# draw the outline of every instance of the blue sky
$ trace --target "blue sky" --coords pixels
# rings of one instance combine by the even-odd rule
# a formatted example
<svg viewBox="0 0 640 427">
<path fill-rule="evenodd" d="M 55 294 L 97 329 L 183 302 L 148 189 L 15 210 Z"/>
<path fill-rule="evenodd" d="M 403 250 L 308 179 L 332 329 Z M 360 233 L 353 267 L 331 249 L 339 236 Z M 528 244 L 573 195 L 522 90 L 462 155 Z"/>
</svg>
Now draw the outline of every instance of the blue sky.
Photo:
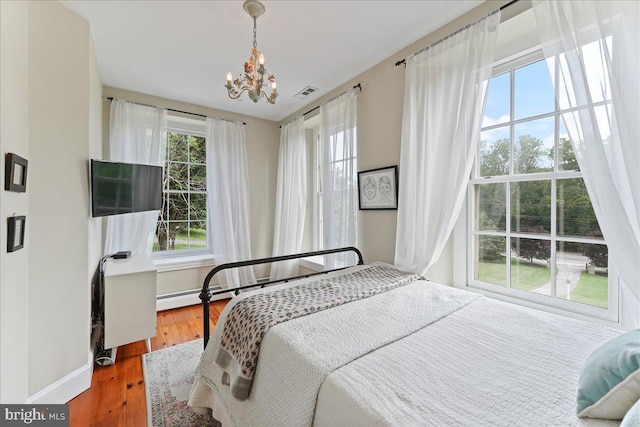
<svg viewBox="0 0 640 427">
<path fill-rule="evenodd" d="M 542 60 L 518 69 L 514 70 L 514 116 L 516 120 L 551 112 L 554 110 L 554 94 L 553 85 L 547 67 L 546 62 Z M 486 105 L 483 126 L 489 126 L 501 123 L 506 123 L 510 117 L 510 77 L 508 72 L 491 79 Z M 554 133 L 553 120 L 544 119 L 519 124 L 516 133 L 527 133 L 541 139 L 546 142 L 552 142 Z"/>
<path fill-rule="evenodd" d="M 542 60 L 514 70 L 514 119 L 517 120 L 549 113 L 554 111 L 555 98 L 553 84 L 549 74 L 547 63 Z M 490 83 L 483 123 L 483 127 L 507 123 L 510 119 L 510 109 L 511 85 L 509 72 L 493 77 Z M 530 135 L 543 141 L 545 147 L 551 149 L 554 145 L 554 117 L 545 118 L 522 122 L 514 126 L 514 134 L 515 142 L 522 135 Z M 509 137 L 509 126 L 495 128 L 482 133 L 482 139 L 490 143 L 498 139 Z M 566 136 L 565 126 L 561 124 L 560 136 Z M 544 163 L 547 159 L 539 159 Z M 551 167 L 551 164 L 543 166 Z"/>
<path fill-rule="evenodd" d="M 562 109 L 588 102 L 600 102 L 611 99 L 611 88 L 609 82 L 607 65 L 603 58 L 607 52 L 611 52 L 611 40 L 609 36 L 606 41 L 609 50 L 605 50 L 602 42 L 595 41 L 581 47 L 582 59 L 587 65 L 584 78 L 589 88 L 589 98 L 577 102 L 571 84 L 564 86 L 563 79 L 571 80 L 566 59 L 561 55 L 557 65 L 554 58 L 548 59 L 552 67 L 559 65 L 560 105 Z M 547 61 L 541 60 L 514 70 L 514 119 L 517 120 L 552 112 L 554 108 L 554 92 L 552 80 L 549 74 Z M 483 127 L 506 123 L 510 120 L 509 102 L 511 93 L 509 72 L 491 79 L 486 105 Z M 554 145 L 554 128 L 552 119 L 539 120 L 527 121 L 517 125 L 516 135 L 527 134 L 542 140 L 547 148 Z M 603 104 L 593 108 L 602 139 L 606 140 L 610 137 L 611 105 Z M 508 127 L 492 129 L 483 133 L 483 138 L 489 142 L 508 135 Z M 572 135 L 581 140 L 581 132 L 577 117 L 571 118 L 565 117 Z M 560 138 L 568 138 L 567 129 L 561 120 L 559 132 Z"/>
</svg>

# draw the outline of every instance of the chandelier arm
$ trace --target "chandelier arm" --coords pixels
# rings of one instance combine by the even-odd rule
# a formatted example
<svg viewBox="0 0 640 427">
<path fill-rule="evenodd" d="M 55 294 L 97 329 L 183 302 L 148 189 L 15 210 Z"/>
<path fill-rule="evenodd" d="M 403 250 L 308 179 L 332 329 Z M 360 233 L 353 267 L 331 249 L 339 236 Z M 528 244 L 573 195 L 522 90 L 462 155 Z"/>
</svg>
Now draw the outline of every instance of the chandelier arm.
<svg viewBox="0 0 640 427">
<path fill-rule="evenodd" d="M 272 91 L 271 95 L 267 95 L 265 91 L 262 91 L 261 95 L 262 94 L 267 102 L 274 105 L 277 97 L 277 93 L 275 93 Z"/>
<path fill-rule="evenodd" d="M 230 88 L 226 86 L 228 90 L 228 96 L 232 99 L 239 99 L 240 96 L 246 91 L 250 89 L 251 88 L 245 87 L 247 86 L 243 87 L 240 91 L 235 90 L 234 88 Z"/>
</svg>

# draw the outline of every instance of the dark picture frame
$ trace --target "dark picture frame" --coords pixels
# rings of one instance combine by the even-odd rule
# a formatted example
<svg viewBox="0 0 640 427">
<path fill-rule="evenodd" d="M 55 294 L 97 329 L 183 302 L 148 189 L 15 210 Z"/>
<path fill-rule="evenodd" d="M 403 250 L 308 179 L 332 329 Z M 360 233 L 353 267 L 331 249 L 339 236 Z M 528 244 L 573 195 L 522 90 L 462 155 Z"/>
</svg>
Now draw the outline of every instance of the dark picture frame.
<svg viewBox="0 0 640 427">
<path fill-rule="evenodd" d="M 24 247 L 25 228 L 26 222 L 26 216 L 14 216 L 6 218 L 8 222 L 7 243 L 7 252 L 14 252 Z"/>
<path fill-rule="evenodd" d="M 359 210 L 397 210 L 398 206 L 398 190 L 397 165 L 358 172 L 359 205 Z"/>
<path fill-rule="evenodd" d="M 17 192 L 26 192 L 27 169 L 28 161 L 25 159 L 13 153 L 7 153 L 5 160 L 5 190 Z"/>
</svg>

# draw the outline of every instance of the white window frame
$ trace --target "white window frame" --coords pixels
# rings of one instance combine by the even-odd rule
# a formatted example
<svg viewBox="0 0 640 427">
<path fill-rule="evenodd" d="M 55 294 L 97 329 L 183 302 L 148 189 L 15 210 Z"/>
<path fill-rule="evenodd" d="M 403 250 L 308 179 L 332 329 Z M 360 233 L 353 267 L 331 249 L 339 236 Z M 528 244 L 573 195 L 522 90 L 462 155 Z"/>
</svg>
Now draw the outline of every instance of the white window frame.
<svg viewBox="0 0 640 427">
<path fill-rule="evenodd" d="M 312 227 L 313 229 L 313 250 L 317 251 L 324 249 L 323 240 L 323 198 L 322 175 L 322 166 L 323 152 L 320 140 L 319 128 L 313 128 L 313 154 L 312 158 L 313 170 L 313 207 L 312 219 L 313 223 Z"/>
<path fill-rule="evenodd" d="M 209 212 L 209 207 L 207 202 L 207 216 L 205 221 L 207 229 L 206 248 L 186 249 L 159 251 L 152 252 L 151 257 L 154 262 L 162 271 L 167 271 L 208 266 L 214 265 L 214 257 L 212 233 L 210 229 Z M 167 131 L 167 138 L 170 133 L 176 133 L 204 138 L 206 144 L 206 130 L 204 121 L 189 118 L 182 116 L 169 116 Z M 211 173 L 209 164 L 206 164 L 206 171 L 207 175 Z M 165 197 L 166 191 L 163 187 L 163 198 Z M 204 193 L 208 195 L 208 190 Z"/>
<path fill-rule="evenodd" d="M 314 129 L 313 176 L 314 194 L 313 217 L 313 227 L 314 233 L 313 240 L 314 250 L 320 250 L 324 249 L 323 244 L 323 183 L 324 150 L 321 141 L 321 136 L 318 129 Z M 355 156 L 330 162 L 331 164 L 343 163 L 347 163 L 354 160 L 357 162 L 358 155 L 356 146 Z M 345 132 L 344 125 L 331 130 L 331 136 L 333 137 Z M 357 136 L 357 127 L 354 129 Z M 353 184 L 357 186 L 357 181 Z"/>
<path fill-rule="evenodd" d="M 323 217 L 323 173 L 324 149 L 318 127 L 314 127 L 313 130 L 312 176 L 313 194 L 312 219 L 312 244 L 313 250 L 324 250 L 323 237 L 323 228 L 324 224 Z M 355 157 L 335 161 L 332 163 L 352 161 L 354 158 L 357 163 L 357 150 Z M 317 269 L 322 264 L 321 256 L 314 260 Z M 343 127 L 338 127 L 331 135 L 336 135 L 343 132 Z M 355 130 L 357 133 L 357 126 Z"/>
<path fill-rule="evenodd" d="M 484 131 L 509 125 L 511 145 L 513 146 L 514 126 L 518 123 L 544 118 L 555 117 L 555 133 L 554 144 L 555 152 L 553 172 L 545 172 L 513 175 L 513 158 L 510 157 L 510 175 L 486 177 L 482 177 L 478 175 L 479 156 L 476 152 L 476 160 L 468 186 L 466 215 L 462 215 L 454 237 L 454 245 L 463 243 L 460 230 L 464 230 L 466 251 L 465 264 L 466 275 L 464 279 L 459 275 L 453 279 L 458 285 L 463 279 L 467 287 L 485 294 L 509 301 L 579 318 L 588 319 L 597 319 L 606 323 L 619 324 L 620 309 L 618 276 L 612 263 L 608 269 L 608 305 L 606 309 L 563 299 L 556 297 L 556 287 L 555 280 L 551 281 L 550 296 L 483 282 L 474 278 L 476 239 L 478 235 L 497 236 L 506 237 L 506 248 L 510 248 L 510 238 L 533 238 L 551 241 L 551 266 L 550 277 L 556 278 L 556 241 L 583 243 L 606 244 L 604 240 L 579 237 L 557 236 L 556 223 L 556 185 L 558 179 L 582 178 L 580 171 L 558 171 L 558 146 L 561 115 L 564 110 L 560 110 L 556 96 L 554 112 L 550 113 L 514 120 L 514 95 L 513 78 L 510 78 L 511 89 L 510 94 L 511 121 L 483 128 Z M 551 180 L 551 233 L 548 235 L 511 232 L 511 193 L 507 188 L 506 195 L 506 224 L 504 232 L 474 231 L 475 211 L 475 189 L 477 184 L 532 181 L 535 180 Z M 537 49 L 532 52 L 523 54 L 515 59 L 511 58 L 494 67 L 493 77 L 545 58 L 541 50 Z M 507 278 L 511 276 L 511 262 L 506 262 Z"/>
</svg>

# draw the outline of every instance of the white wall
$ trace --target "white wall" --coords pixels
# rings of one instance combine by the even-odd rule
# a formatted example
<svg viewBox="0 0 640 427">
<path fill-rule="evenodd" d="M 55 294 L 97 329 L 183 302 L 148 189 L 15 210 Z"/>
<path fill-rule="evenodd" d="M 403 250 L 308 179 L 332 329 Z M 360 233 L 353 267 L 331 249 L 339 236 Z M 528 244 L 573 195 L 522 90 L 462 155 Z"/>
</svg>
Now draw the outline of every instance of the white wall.
<svg viewBox="0 0 640 427">
<path fill-rule="evenodd" d="M 28 302 L 29 280 L 29 250 L 24 249 L 11 253 L 7 253 L 6 241 L 7 229 L 6 217 L 16 215 L 27 215 L 25 243 L 26 249 L 32 245 L 28 194 L 4 191 L 4 174 L 5 154 L 11 152 L 30 159 L 29 143 L 28 66 L 28 4 L 24 2 L 11 2 L 1 1 L 0 6 L 0 124 L 0 153 L 2 157 L 0 179 L 0 403 L 22 403 L 28 398 L 28 352 L 29 306 Z M 31 181 L 27 180 L 27 191 L 31 192 Z"/>
<path fill-rule="evenodd" d="M 245 122 L 247 157 L 249 168 L 249 194 L 252 258 L 270 257 L 272 252 L 275 208 L 275 192 L 277 173 L 279 138 L 279 127 L 275 122 L 187 103 L 170 100 L 136 92 L 105 86 L 102 93 L 105 98 L 110 97 L 164 108 L 168 108 L 225 119 Z M 170 271 L 160 270 L 157 277 L 157 296 L 201 288 L 204 278 L 213 266 L 211 263 L 203 267 L 191 266 L 182 269 L 173 267 Z M 110 108 L 110 101 L 103 101 L 103 121 L 105 125 L 103 129 L 104 149 L 103 158 L 108 160 L 108 128 Z M 262 268 L 256 270 L 256 277 L 268 276 L 268 271 Z"/>
</svg>

